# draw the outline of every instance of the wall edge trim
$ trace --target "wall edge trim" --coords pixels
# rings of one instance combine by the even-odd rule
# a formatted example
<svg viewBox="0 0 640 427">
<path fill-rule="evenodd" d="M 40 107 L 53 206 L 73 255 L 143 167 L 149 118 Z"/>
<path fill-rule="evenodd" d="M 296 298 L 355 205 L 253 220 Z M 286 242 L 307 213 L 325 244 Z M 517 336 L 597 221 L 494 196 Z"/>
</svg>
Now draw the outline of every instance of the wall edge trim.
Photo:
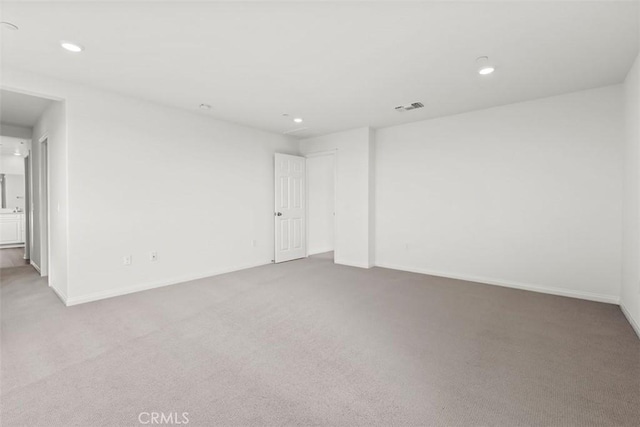
<svg viewBox="0 0 640 427">
<path fill-rule="evenodd" d="M 627 309 L 622 301 L 620 303 L 620 307 L 622 312 L 633 329 L 638 337 L 639 340 L 640 338 L 640 323 L 636 321 L 636 320 Z"/>
</svg>

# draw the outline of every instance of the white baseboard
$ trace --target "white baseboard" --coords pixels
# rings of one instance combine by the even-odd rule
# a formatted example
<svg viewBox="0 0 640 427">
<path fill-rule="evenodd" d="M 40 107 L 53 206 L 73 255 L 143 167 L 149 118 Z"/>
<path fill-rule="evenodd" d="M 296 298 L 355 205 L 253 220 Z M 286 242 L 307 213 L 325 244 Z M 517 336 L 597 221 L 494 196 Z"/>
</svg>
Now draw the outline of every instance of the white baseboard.
<svg viewBox="0 0 640 427">
<path fill-rule="evenodd" d="M 323 249 L 311 251 L 308 254 L 308 256 L 325 253 L 334 251 L 334 248 L 327 248 Z"/>
<path fill-rule="evenodd" d="M 61 301 L 67 306 L 69 305 L 67 302 L 67 296 L 63 293 L 61 292 L 53 286 L 50 286 L 51 288 Z"/>
<path fill-rule="evenodd" d="M 0 245 L 0 249 L 21 248 L 25 247 L 25 243 L 18 243 L 16 244 L 6 244 Z"/>
<path fill-rule="evenodd" d="M 360 268 L 369 269 L 373 267 L 374 266 L 362 263 L 345 261 L 340 261 L 336 259 L 334 259 L 334 263 L 339 265 L 343 265 L 347 266 Z"/>
<path fill-rule="evenodd" d="M 618 296 L 570 290 L 539 285 L 528 284 L 510 281 L 499 280 L 488 278 L 448 273 L 416 268 L 400 266 L 391 264 L 379 263 L 378 267 L 412 272 L 422 274 L 441 277 L 499 286 L 542 293 L 588 300 L 607 303 L 618 305 L 620 301 Z"/>
<path fill-rule="evenodd" d="M 41 274 L 41 270 L 39 266 L 32 260 L 30 260 L 30 265 L 34 267 L 34 270 L 35 268 L 37 272 Z"/>
<path fill-rule="evenodd" d="M 262 262 L 262 263 L 240 266 L 215 271 L 197 275 L 189 276 L 162 281 L 147 283 L 126 287 L 105 291 L 96 292 L 81 296 L 73 297 L 65 297 L 65 305 L 71 306 L 100 300 L 109 298 L 133 293 L 182 283 L 237 271 L 260 266 L 271 264 L 270 262 Z"/>
<path fill-rule="evenodd" d="M 622 302 L 621 301 L 620 306 L 621 310 L 632 327 L 636 333 L 639 339 L 640 339 L 640 324 L 631 314 L 626 308 Z"/>
</svg>

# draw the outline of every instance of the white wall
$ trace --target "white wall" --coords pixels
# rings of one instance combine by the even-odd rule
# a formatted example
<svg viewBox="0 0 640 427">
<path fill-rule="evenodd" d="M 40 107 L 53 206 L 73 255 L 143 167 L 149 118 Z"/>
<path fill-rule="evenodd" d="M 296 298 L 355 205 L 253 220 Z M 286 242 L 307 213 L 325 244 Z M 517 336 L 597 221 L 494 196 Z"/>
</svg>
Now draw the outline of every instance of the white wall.
<svg viewBox="0 0 640 427">
<path fill-rule="evenodd" d="M 363 128 L 304 140 L 300 144 L 301 154 L 336 150 L 336 263 L 367 267 L 375 264 L 614 302 L 620 293 L 622 145 L 623 87 L 615 86 L 378 130 Z M 3 70 L 4 86 L 66 99 L 48 125 L 34 131 L 34 142 L 47 127 L 60 134 L 57 154 L 57 173 L 53 176 L 57 217 L 53 222 L 61 246 L 62 260 L 53 259 L 51 269 L 67 286 L 59 285 L 71 304 L 269 262 L 273 253 L 273 152 L 298 153 L 296 141 L 282 136 L 219 121 L 200 115 L 13 70 Z M 122 266 L 122 256 L 133 254 L 133 266 Z M 158 251 L 158 263 L 148 261 L 149 251 Z"/>
<path fill-rule="evenodd" d="M 372 249 L 373 245 L 369 227 L 372 220 L 373 213 L 370 208 L 370 199 L 373 195 L 371 172 L 372 165 L 370 161 L 374 147 L 370 128 L 359 128 L 351 130 L 313 138 L 305 139 L 300 142 L 300 151 L 304 155 L 332 150 L 336 150 L 335 157 L 336 172 L 334 261 L 339 264 L 368 268 L 372 266 L 374 261 Z"/>
<path fill-rule="evenodd" d="M 20 88 L 65 99 L 68 130 L 68 302 L 72 304 L 270 262 L 273 258 L 273 152 L 297 154 L 297 143 L 291 138 L 224 122 L 189 112 L 9 69 L 4 71 L 3 84 L 8 88 Z M 133 255 L 133 264 L 125 267 L 121 259 L 126 255 Z M 149 259 L 150 251 L 157 251 L 159 259 L 153 264 Z"/>
<path fill-rule="evenodd" d="M 623 260 L 621 302 L 623 310 L 640 337 L 640 180 L 640 56 L 638 56 L 625 81 L 625 125 L 626 134 L 624 150 L 624 169 L 625 173 L 624 182 L 623 239 Z"/>
<path fill-rule="evenodd" d="M 306 163 L 307 177 L 307 195 L 308 199 L 307 208 L 307 228 L 308 232 L 307 241 L 307 250 L 310 255 L 332 251 L 334 247 L 334 201 L 335 197 L 334 186 L 334 154 L 314 156 L 308 158 Z"/>
<path fill-rule="evenodd" d="M 68 271 L 69 267 L 68 240 L 69 225 L 68 196 L 67 128 L 65 103 L 61 101 L 55 101 L 45 110 L 33 129 L 33 137 L 31 145 L 32 193 L 33 208 L 32 235 L 33 245 L 30 252 L 30 259 L 47 274 L 49 283 L 64 299 L 68 294 Z M 42 166 L 43 158 L 41 138 L 47 136 L 48 154 L 49 219 L 47 224 L 46 211 L 47 195 L 43 188 Z M 49 247 L 49 256 L 47 256 L 47 243 Z M 48 231 L 49 241 L 45 238 Z"/>
<path fill-rule="evenodd" d="M 619 299 L 621 246 L 621 186 L 623 110 L 622 86 L 608 87 L 377 130 L 376 195 L 377 264 L 383 266 L 612 302 Z"/>
<path fill-rule="evenodd" d="M 369 190 L 368 207 L 368 237 L 369 265 L 371 267 L 376 265 L 376 245 L 377 241 L 376 236 L 376 219 L 377 215 L 376 210 L 376 137 L 376 131 L 370 128 L 369 129 L 368 136 L 369 140 L 368 161 L 368 186 Z"/>
</svg>

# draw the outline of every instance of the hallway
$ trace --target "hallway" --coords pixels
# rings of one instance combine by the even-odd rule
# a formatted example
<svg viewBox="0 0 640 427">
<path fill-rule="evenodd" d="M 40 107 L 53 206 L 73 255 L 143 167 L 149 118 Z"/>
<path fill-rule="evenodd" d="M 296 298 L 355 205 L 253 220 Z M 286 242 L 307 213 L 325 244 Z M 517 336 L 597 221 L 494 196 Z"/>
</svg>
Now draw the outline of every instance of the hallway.
<svg viewBox="0 0 640 427">
<path fill-rule="evenodd" d="M 28 260 L 24 260 L 24 247 L 19 248 L 4 248 L 0 249 L 0 269 L 15 267 L 23 266 L 29 264 Z"/>
</svg>

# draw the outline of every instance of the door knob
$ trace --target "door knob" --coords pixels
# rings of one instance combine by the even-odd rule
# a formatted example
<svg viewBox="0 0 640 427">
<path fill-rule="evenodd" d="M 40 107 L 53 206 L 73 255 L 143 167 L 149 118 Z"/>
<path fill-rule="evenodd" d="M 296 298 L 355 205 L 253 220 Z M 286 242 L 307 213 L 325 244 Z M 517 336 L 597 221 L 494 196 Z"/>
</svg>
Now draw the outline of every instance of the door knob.
<svg viewBox="0 0 640 427">
<path fill-rule="evenodd" d="M 282 213 L 281 212 L 277 212 L 276 215 L 278 216 L 282 216 Z"/>
</svg>

